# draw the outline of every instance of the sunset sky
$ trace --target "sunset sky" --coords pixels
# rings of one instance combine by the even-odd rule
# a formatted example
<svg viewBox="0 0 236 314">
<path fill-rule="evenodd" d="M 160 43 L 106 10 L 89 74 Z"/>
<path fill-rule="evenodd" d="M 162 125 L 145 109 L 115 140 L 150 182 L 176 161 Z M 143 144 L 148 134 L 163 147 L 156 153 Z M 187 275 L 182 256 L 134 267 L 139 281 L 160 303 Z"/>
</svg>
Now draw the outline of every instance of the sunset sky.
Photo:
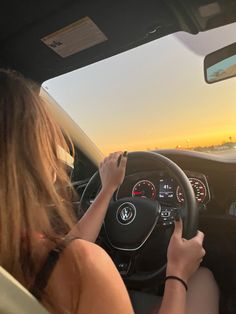
<svg viewBox="0 0 236 314">
<path fill-rule="evenodd" d="M 137 150 L 159 148 L 174 148 L 178 145 L 188 147 L 218 144 L 228 140 L 230 135 L 236 143 L 236 78 L 209 85 L 204 81 L 203 66 L 204 54 L 209 53 L 235 41 L 236 23 L 228 26 L 197 35 L 182 33 L 165 37 L 124 53 L 43 83 L 43 86 L 52 96 L 70 115 L 105 154 L 117 150 Z M 196 54 L 186 46 L 196 47 Z"/>
</svg>

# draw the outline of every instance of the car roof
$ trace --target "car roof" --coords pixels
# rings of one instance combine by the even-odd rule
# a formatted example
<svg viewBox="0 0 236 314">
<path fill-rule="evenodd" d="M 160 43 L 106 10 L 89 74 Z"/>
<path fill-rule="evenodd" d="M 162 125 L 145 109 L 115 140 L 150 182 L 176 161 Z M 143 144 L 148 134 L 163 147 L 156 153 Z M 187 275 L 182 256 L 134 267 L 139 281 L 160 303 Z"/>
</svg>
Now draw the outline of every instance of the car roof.
<svg viewBox="0 0 236 314">
<path fill-rule="evenodd" d="M 55 0 L 45 1 L 27 0 L 21 1 L 15 0 L 1 1 L 0 20 L 0 41 L 1 45 L 0 56 L 0 66 L 13 68 L 21 72 L 25 75 L 41 83 L 48 79 L 82 67 L 145 43 L 178 31 L 183 31 L 194 34 L 231 23 L 236 22 L 236 0 L 217 0 L 213 2 L 209 0 L 127 0 L 123 1 L 101 0 L 97 1 L 87 0 Z M 64 34 L 66 38 L 63 53 L 58 54 L 52 46 L 62 44 L 59 37 Z M 86 46 L 80 44 L 84 40 Z"/>
</svg>

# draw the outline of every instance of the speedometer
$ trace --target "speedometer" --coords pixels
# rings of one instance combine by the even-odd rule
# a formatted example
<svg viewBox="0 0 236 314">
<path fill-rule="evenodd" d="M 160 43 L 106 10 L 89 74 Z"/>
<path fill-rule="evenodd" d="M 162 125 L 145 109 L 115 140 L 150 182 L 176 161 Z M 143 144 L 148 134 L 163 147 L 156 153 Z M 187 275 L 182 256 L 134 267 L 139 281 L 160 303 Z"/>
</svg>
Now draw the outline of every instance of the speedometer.
<svg viewBox="0 0 236 314">
<path fill-rule="evenodd" d="M 207 196 L 207 190 L 205 184 L 200 180 L 196 178 L 189 178 L 189 180 L 193 188 L 197 202 L 199 203 L 203 203 L 205 200 Z M 176 191 L 176 195 L 177 199 L 180 203 L 183 203 L 184 201 L 184 195 L 181 187 L 179 186 L 178 186 Z"/>
<path fill-rule="evenodd" d="M 156 189 L 154 185 L 151 181 L 147 180 L 140 180 L 142 181 L 138 181 L 134 186 L 132 190 L 132 197 L 137 197 L 148 198 L 154 200 L 156 197 Z"/>
</svg>

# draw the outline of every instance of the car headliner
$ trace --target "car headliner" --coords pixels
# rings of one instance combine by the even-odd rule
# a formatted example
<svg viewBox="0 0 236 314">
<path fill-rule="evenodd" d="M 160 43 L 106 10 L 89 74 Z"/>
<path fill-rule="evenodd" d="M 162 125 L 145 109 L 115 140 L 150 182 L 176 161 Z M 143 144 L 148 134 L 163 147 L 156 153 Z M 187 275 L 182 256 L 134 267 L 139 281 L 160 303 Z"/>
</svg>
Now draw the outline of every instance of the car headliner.
<svg viewBox="0 0 236 314">
<path fill-rule="evenodd" d="M 0 66 L 14 68 L 40 83 L 50 78 L 57 76 L 111 56 L 166 35 L 182 30 L 193 34 L 234 22 L 236 21 L 236 0 L 219 0 L 212 2 L 212 0 L 131 0 L 121 1 L 101 0 L 97 1 L 87 0 L 63 0 L 39 1 L 27 0 L 23 1 L 9 0 L 1 3 L 0 18 L 0 39 L 1 45 Z M 109 40 L 65 58 L 58 55 L 41 41 L 42 38 L 86 16 L 90 17 Z"/>
</svg>

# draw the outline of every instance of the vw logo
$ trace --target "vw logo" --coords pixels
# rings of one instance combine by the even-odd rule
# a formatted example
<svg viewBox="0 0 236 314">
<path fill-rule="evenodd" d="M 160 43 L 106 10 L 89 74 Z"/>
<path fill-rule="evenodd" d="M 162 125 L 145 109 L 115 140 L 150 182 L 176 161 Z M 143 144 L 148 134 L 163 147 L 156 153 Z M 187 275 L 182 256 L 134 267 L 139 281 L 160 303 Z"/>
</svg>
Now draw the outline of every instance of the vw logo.
<svg viewBox="0 0 236 314">
<path fill-rule="evenodd" d="M 120 216 L 121 220 L 125 222 L 131 219 L 132 217 L 132 212 L 130 208 L 128 207 L 126 207 L 122 209 L 120 213 Z"/>
<path fill-rule="evenodd" d="M 118 222 L 123 225 L 127 225 L 131 223 L 134 220 L 136 216 L 136 210 L 135 206 L 131 203 L 127 202 L 119 206 L 118 211 L 117 209 L 116 217 Z"/>
</svg>

